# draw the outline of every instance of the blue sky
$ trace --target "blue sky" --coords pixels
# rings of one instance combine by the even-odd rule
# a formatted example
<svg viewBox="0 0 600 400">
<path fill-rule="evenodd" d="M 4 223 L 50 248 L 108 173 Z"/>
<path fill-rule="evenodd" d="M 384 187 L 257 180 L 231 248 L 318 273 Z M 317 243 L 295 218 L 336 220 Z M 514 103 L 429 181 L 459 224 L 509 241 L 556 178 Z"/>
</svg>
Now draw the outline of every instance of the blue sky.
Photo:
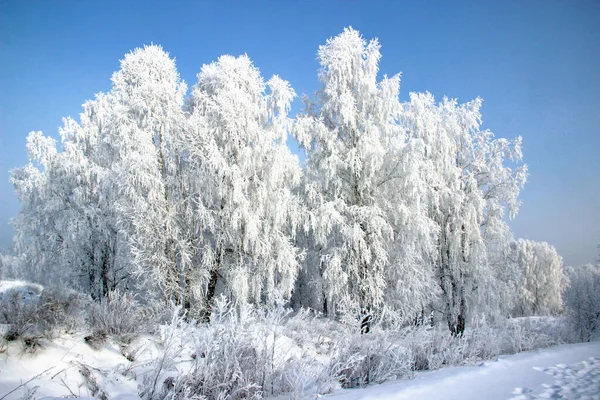
<svg viewBox="0 0 600 400">
<path fill-rule="evenodd" d="M 8 181 L 10 168 L 26 164 L 25 139 L 30 130 L 40 130 L 57 138 L 62 116 L 78 116 L 82 103 L 100 91 L 109 91 L 111 73 L 116 70 L 124 53 L 148 43 L 161 44 L 176 60 L 181 76 L 191 85 L 202 64 L 211 62 L 223 54 L 248 54 L 266 77 L 276 73 L 288 80 L 299 94 L 312 94 L 318 87 L 316 53 L 318 46 L 350 25 L 369 38 L 378 37 L 382 45 L 381 73 L 402 73 L 401 99 L 407 99 L 410 91 L 429 91 L 439 98 L 445 95 L 466 101 L 478 96 L 484 98 L 483 125 L 503 137 L 523 136 L 525 159 L 530 167 L 530 178 L 522 194 L 523 205 L 519 216 L 511 224 L 516 236 L 545 241 L 555 245 L 567 264 L 590 262 L 597 258 L 600 229 L 600 1 L 476 1 L 470 2 L 426 1 L 251 1 L 90 1 L 42 0 L 36 1 L 0 0 L 0 245 L 10 244 L 12 233 L 7 221 L 18 212 L 18 204 Z M 294 113 L 301 109 L 300 101 L 295 102 Z"/>
</svg>

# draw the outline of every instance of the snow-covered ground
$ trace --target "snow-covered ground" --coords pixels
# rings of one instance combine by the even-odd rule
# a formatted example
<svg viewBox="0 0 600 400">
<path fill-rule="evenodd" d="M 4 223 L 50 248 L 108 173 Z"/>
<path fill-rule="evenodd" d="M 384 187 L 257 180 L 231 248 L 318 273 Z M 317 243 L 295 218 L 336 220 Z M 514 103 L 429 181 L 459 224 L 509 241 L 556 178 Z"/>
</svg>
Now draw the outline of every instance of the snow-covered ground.
<svg viewBox="0 0 600 400">
<path fill-rule="evenodd" d="M 431 372 L 419 372 L 413 380 L 389 382 L 360 389 L 337 390 L 325 398 L 345 400 L 366 399 L 479 399 L 492 400 L 499 399 L 525 400 L 541 398 L 580 399 L 600 399 L 600 341 L 582 344 L 563 345 L 543 350 L 500 357 L 499 361 L 486 362 L 476 366 L 451 367 Z M 34 397 L 75 395 L 79 397 L 90 397 L 90 392 L 77 370 L 81 364 L 104 371 L 114 370 L 112 374 L 95 374 L 100 378 L 109 398 L 122 400 L 138 399 L 135 375 L 141 372 L 144 363 L 129 363 L 118 348 L 108 345 L 100 352 L 95 351 L 85 344 L 80 336 L 66 339 L 58 339 L 34 355 L 22 354 L 0 360 L 0 398 L 15 387 L 40 373 L 48 371 L 27 385 L 28 389 L 39 385 Z M 8 396 L 5 400 L 16 400 L 23 396 L 24 390 L 20 389 Z M 131 367 L 127 379 L 122 373 Z"/>
<path fill-rule="evenodd" d="M 122 354 L 118 346 L 109 343 L 100 351 L 95 351 L 83 341 L 83 335 L 66 335 L 51 341 L 43 341 L 40 348 L 33 354 L 24 352 L 15 345 L 9 347 L 5 354 L 0 354 L 0 398 L 23 383 L 34 377 L 38 376 L 24 387 L 7 396 L 4 400 L 14 400 L 22 398 L 27 389 L 37 388 L 33 397 L 37 399 L 44 397 L 92 397 L 93 387 L 88 387 L 94 383 L 82 380 L 81 369 L 86 368 L 90 370 L 92 380 L 103 382 L 96 382 L 106 390 L 110 399 L 139 399 L 136 380 L 125 377 L 123 373 L 132 365 Z"/>
<path fill-rule="evenodd" d="M 560 399 L 600 399 L 600 341 L 580 344 L 563 345 L 537 351 L 501 357 L 496 361 L 482 363 L 478 366 L 449 367 L 437 371 L 417 373 L 415 380 L 390 382 L 362 389 L 340 390 L 328 396 L 332 399 L 349 400 L 386 399 L 390 400 L 413 399 L 427 399 L 464 400 L 471 399 L 500 400 L 510 399 L 519 400 L 543 398 Z"/>
<path fill-rule="evenodd" d="M 415 373 L 415 379 L 389 382 L 360 389 L 338 389 L 324 397 L 343 400 L 366 399 L 501 399 L 524 400 L 540 398 L 600 399 L 600 342 L 556 346 L 532 352 L 500 357 L 498 361 L 483 362 L 475 366 L 447 367 L 437 371 Z M 165 349 L 165 337 L 143 335 L 127 345 L 110 339 L 99 347 L 91 347 L 85 340 L 83 331 L 76 331 L 71 334 L 62 334 L 51 339 L 41 338 L 34 348 L 25 347 L 18 341 L 0 343 L 0 400 L 15 400 L 24 398 L 29 389 L 30 399 L 61 397 L 94 397 L 114 400 L 138 400 L 140 388 L 152 375 L 153 363 Z M 296 360 L 306 355 L 325 366 L 331 355 L 326 349 L 332 340 L 317 334 L 327 332 L 335 334 L 336 328 L 327 320 L 296 319 L 286 325 L 287 333 L 292 336 L 279 335 L 273 347 L 275 364 Z M 191 340 L 181 341 L 185 337 L 200 333 L 191 326 L 185 325 L 176 329 L 178 333 L 170 346 L 174 346 L 174 363 L 179 371 L 189 371 L 196 350 Z M 37 301 L 43 288 L 26 282 L 0 281 L 0 300 L 7 290 L 17 290 L 25 301 Z M 548 323 L 548 319 L 529 318 L 533 321 Z M 264 345 L 269 345 L 272 336 L 266 335 Z M 302 325 L 312 320 L 310 330 Z M 290 396 L 281 395 L 277 399 L 285 399 Z M 0 332 L 7 327 L 0 325 Z"/>
</svg>

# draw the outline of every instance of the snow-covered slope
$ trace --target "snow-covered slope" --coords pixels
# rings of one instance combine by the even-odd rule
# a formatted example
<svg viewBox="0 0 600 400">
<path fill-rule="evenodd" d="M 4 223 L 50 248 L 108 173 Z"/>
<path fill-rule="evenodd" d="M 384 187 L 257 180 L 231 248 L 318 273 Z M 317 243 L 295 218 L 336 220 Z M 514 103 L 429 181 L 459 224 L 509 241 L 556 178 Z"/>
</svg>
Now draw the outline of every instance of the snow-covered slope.
<svg viewBox="0 0 600 400">
<path fill-rule="evenodd" d="M 139 399 L 137 392 L 137 383 L 135 378 L 136 366 L 143 367 L 143 363 L 131 363 L 123 354 L 118 345 L 108 342 L 101 351 L 96 351 L 86 344 L 82 335 L 66 335 L 51 341 L 43 340 L 34 354 L 25 353 L 18 344 L 12 343 L 4 354 L 0 354 L 0 398 L 23 383 L 34 377 L 38 377 L 22 388 L 7 396 L 4 400 L 14 400 L 22 398 L 27 389 L 38 387 L 33 398 L 74 396 L 81 397 L 90 397 L 100 395 L 93 386 L 95 381 L 102 390 L 106 391 L 109 399 Z M 89 370 L 90 380 L 83 379 L 82 371 Z"/>
<path fill-rule="evenodd" d="M 564 345 L 537 351 L 500 357 L 498 362 L 486 362 L 477 366 L 444 368 L 438 371 L 417 373 L 415 380 L 405 381 L 389 382 L 363 389 L 339 390 L 327 397 L 333 399 L 347 400 L 368 399 L 394 400 L 413 399 L 433 399 L 456 400 L 480 399 L 491 400 L 548 398 L 587 399 L 600 399 L 600 341 L 591 343 Z"/>
</svg>

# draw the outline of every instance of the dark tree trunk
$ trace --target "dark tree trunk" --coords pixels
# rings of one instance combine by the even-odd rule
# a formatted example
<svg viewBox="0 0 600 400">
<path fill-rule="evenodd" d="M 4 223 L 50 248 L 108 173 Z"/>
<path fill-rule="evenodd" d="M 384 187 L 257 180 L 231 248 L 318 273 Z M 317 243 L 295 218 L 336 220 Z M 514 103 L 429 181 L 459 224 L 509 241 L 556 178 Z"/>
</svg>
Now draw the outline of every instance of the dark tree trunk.
<svg viewBox="0 0 600 400">
<path fill-rule="evenodd" d="M 92 262 L 92 266 L 88 266 L 88 280 L 91 290 L 90 289 L 92 299 L 98 302 L 101 298 L 97 292 L 97 287 L 95 273 L 95 267 Z"/>
<path fill-rule="evenodd" d="M 460 297 L 460 303 L 459 312 L 456 319 L 448 318 L 448 324 L 449 328 L 453 336 L 462 336 L 464 332 L 466 323 L 466 301 L 461 290 Z"/>
<path fill-rule="evenodd" d="M 206 297 L 205 302 L 205 308 L 203 313 L 202 322 L 209 322 L 212 309 L 218 281 L 219 274 L 219 270 L 223 259 L 223 248 L 220 244 L 217 249 L 217 257 L 216 264 L 215 268 L 211 272 L 210 279 L 208 284 Z"/>
<path fill-rule="evenodd" d="M 190 271 L 189 271 L 185 274 L 184 283 L 185 287 L 184 308 L 186 310 L 190 310 L 191 308 L 191 284 Z"/>
<path fill-rule="evenodd" d="M 108 296 L 110 289 L 110 266 L 108 252 L 106 246 L 103 251 L 102 270 L 101 278 L 102 290 L 102 296 Z"/>
<path fill-rule="evenodd" d="M 361 322 L 361 334 L 365 334 L 370 332 L 370 328 L 372 319 L 372 317 L 370 313 L 369 313 L 365 316 L 364 316 Z"/>
<path fill-rule="evenodd" d="M 206 299 L 206 303 L 202 318 L 203 322 L 209 322 L 214 300 L 218 278 L 218 269 L 214 269 L 211 273 L 211 276 L 208 285 Z"/>
</svg>

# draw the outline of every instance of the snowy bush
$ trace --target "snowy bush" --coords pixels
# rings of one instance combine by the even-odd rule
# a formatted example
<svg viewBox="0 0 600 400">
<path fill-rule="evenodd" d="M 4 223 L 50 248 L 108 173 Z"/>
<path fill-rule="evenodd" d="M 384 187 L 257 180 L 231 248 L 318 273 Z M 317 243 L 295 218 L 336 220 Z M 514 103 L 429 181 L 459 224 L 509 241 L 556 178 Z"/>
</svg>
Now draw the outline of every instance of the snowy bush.
<svg viewBox="0 0 600 400">
<path fill-rule="evenodd" d="M 573 330 L 578 340 L 583 342 L 591 340 L 599 336 L 600 330 L 600 265 L 595 266 L 590 264 L 577 267 L 570 267 L 567 272 L 570 284 L 565 294 L 565 303 L 567 307 L 568 317 Z"/>
<path fill-rule="evenodd" d="M 558 344 L 572 341 L 571 335 L 567 332 L 566 325 L 564 318 L 556 317 L 524 317 L 509 319 L 497 329 L 501 329 L 502 337 L 502 345 L 501 350 L 503 354 L 511 354 L 543 348 Z"/>
<path fill-rule="evenodd" d="M 136 300 L 134 295 L 123 292 L 114 291 L 92 307 L 90 318 L 90 326 L 94 335 L 98 336 L 105 335 L 114 335 L 122 342 L 127 343 L 140 334 L 148 331 L 151 318 L 150 309 L 144 307 Z"/>
<path fill-rule="evenodd" d="M 36 285 L 24 285 L 11 288 L 4 292 L 0 298 L 0 322 L 9 325 L 4 337 L 11 341 L 22 337 L 25 347 L 35 349 L 41 337 L 52 338 L 58 331 L 65 331 L 69 332 L 85 323 L 85 309 L 89 307 L 89 299 L 85 296 L 76 292 L 64 289 L 43 289 Z"/>
<path fill-rule="evenodd" d="M 398 332 L 378 330 L 365 335 L 357 334 L 336 344 L 328 370 L 329 377 L 336 379 L 345 388 L 361 387 L 371 383 L 380 383 L 387 380 L 404 378 L 411 375 L 411 355 L 408 349 L 397 344 L 399 340 Z"/>
<path fill-rule="evenodd" d="M 37 329 L 37 323 L 39 320 L 37 306 L 40 287 L 32 286 L 17 287 L 6 290 L 0 297 L 0 323 L 8 325 L 8 329 L 4 334 L 5 339 L 9 341 L 15 340 L 21 337 L 27 332 L 31 332 Z"/>
<path fill-rule="evenodd" d="M 412 369 L 417 370 L 434 370 L 445 366 L 471 364 L 483 360 L 492 359 L 500 353 L 501 331 L 497 326 L 490 325 L 484 318 L 475 318 L 470 327 L 461 335 L 453 335 L 444 326 L 427 324 L 410 326 L 403 329 L 402 336 L 402 345 L 409 349 L 412 359 Z"/>
<path fill-rule="evenodd" d="M 58 289 L 54 288 L 45 288 L 42 292 L 37 305 L 39 323 L 43 325 L 46 331 L 53 330 L 63 330 L 71 333 L 75 328 L 80 327 L 85 324 L 85 310 L 90 308 L 91 304 L 91 298 L 80 293 L 62 288 Z"/>
<path fill-rule="evenodd" d="M 277 305 L 265 311 L 246 305 L 233 305 L 227 302 L 224 297 L 219 297 L 215 303 L 210 323 L 201 327 L 186 323 L 184 317 L 174 317 L 171 324 L 165 327 L 162 333 L 163 353 L 155 360 L 154 371 L 146 381 L 142 394 L 145 399 L 186 398 L 224 399 L 255 398 L 295 392 L 299 397 L 305 387 L 313 386 L 317 379 L 319 369 L 313 360 L 302 360 L 300 350 L 290 338 L 284 335 L 286 321 L 291 311 Z M 177 360 L 181 358 L 182 349 L 193 343 L 193 360 L 190 370 L 177 372 Z"/>
</svg>

